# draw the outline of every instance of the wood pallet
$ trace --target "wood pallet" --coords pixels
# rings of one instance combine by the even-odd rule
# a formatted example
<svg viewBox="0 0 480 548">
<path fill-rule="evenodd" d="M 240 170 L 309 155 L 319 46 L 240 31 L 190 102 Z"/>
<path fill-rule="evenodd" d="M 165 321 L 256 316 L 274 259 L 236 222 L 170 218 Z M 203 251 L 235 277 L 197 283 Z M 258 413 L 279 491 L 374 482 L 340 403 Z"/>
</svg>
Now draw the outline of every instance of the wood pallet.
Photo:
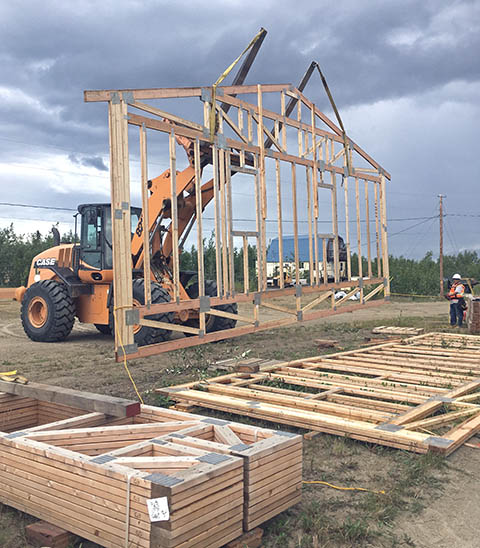
<svg viewBox="0 0 480 548">
<path fill-rule="evenodd" d="M 396 335 L 412 336 L 419 335 L 424 333 L 424 329 L 422 328 L 407 327 L 385 326 L 379 326 L 371 330 L 373 334 Z"/>
<path fill-rule="evenodd" d="M 298 360 L 271 367 L 254 374 L 232 374 L 206 380 L 158 390 L 179 402 L 248 416 L 260 419 L 338 435 L 421 453 L 432 450 L 448 455 L 480 430 L 480 336 L 431 333 L 407 339 L 401 343 L 392 342 L 356 350 Z"/>
<path fill-rule="evenodd" d="M 38 405 L 38 400 L 18 395 L 0 394 L 4 418 L 2 424 L 11 431 L 0 433 L 0 501 L 106 547 L 171 548 L 220 547 L 259 525 L 300 500 L 302 473 L 302 436 L 148 406 L 139 406 L 137 415 L 127 416 L 130 402 L 116 408 L 110 401 L 109 410 L 118 416 L 93 411 L 88 414 L 72 407 L 72 416 L 47 424 L 38 424 L 32 419 L 22 430 L 12 432 L 10 426 L 18 424 L 13 418 L 21 408 L 16 403 L 31 400 Z M 170 514 L 167 520 L 151 522 L 146 501 L 165 497 Z M 93 398 L 80 399 L 85 407 L 93 407 Z M 31 392 L 43 397 L 34 385 Z M 17 390 L 8 383 L 5 389 Z M 7 402 L 11 405 L 12 412 L 7 412 Z M 27 384 L 22 393 L 29 393 Z"/>
</svg>

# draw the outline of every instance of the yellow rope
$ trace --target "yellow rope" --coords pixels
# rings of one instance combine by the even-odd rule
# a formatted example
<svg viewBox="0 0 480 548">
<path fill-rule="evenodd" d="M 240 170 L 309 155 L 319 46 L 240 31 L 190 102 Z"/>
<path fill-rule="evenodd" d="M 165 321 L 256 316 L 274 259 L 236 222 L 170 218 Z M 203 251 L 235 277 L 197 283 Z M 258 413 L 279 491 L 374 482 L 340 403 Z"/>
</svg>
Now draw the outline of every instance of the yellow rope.
<svg viewBox="0 0 480 548">
<path fill-rule="evenodd" d="M 116 315 L 117 310 L 124 308 L 131 308 L 126 306 L 121 307 L 114 307 L 114 320 L 116 334 L 118 338 L 119 343 L 123 353 L 123 357 L 124 367 L 131 382 L 136 393 L 138 398 L 142 405 L 145 403 L 139 391 L 127 365 L 126 354 L 122 339 L 118 328 L 117 313 Z"/>
<path fill-rule="evenodd" d="M 337 486 L 327 482 L 323 481 L 303 481 L 302 484 L 318 484 L 330 487 L 337 490 L 348 491 L 355 491 L 370 492 L 376 494 L 381 494 L 385 495 L 386 494 L 384 490 L 380 490 L 378 491 L 364 488 L 360 487 L 347 487 Z"/>
<path fill-rule="evenodd" d="M 219 77 L 212 87 L 212 98 L 210 114 L 210 139 L 213 143 L 215 133 L 216 119 L 216 89 L 219 84 L 226 78 L 231 71 L 240 60 L 243 56 L 256 42 L 260 37 L 265 30 L 261 28 L 257 35 L 252 39 L 248 45 L 242 52 Z"/>
</svg>

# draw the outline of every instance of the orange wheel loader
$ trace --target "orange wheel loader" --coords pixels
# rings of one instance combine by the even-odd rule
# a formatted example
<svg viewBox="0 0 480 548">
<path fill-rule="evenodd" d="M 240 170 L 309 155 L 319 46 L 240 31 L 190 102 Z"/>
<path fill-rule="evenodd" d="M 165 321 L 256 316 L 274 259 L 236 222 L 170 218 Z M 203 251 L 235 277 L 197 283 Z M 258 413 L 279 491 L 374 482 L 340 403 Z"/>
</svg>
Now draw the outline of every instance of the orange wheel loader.
<svg viewBox="0 0 480 548">
<path fill-rule="evenodd" d="M 106 334 L 113 333 L 113 320 L 112 224 L 110 204 L 91 203 L 80 205 L 76 217 L 80 215 L 80 236 L 78 244 L 64 244 L 55 246 L 37 255 L 32 262 L 26 287 L 17 288 L 14 298 L 22 302 L 21 319 L 26 334 L 34 341 L 51 342 L 63 340 L 70 334 L 76 317 L 80 322 L 94 324 L 99 331 Z M 169 302 L 173 293 L 172 268 L 172 240 L 170 170 L 166 170 L 162 175 L 149 181 L 149 218 L 146 224 L 140 208 L 131 207 L 132 235 L 131 245 L 133 268 L 133 305 L 144 305 L 143 254 L 143 229 L 148 229 L 151 245 L 151 273 L 152 303 Z M 178 138 L 186 150 L 190 165 L 177 175 L 178 232 L 184 242 L 196 220 L 195 205 L 195 171 L 193 163 L 193 143 L 186 138 Z M 135 342 L 139 345 L 158 343 L 169 338 L 171 331 L 138 325 L 134 327 Z M 182 310 L 176 313 L 151 314 L 150 319 L 199 327 L 198 310 Z M 198 298 L 198 284 L 195 280 L 196 272 L 180 272 L 180 300 Z M 210 315 L 206 321 L 206 331 L 210 332 L 233 328 L 236 324 L 236 320 Z M 201 186 L 202 210 L 214 198 L 213 179 Z M 202 168 L 211 162 L 211 150 L 207 144 L 202 151 L 201 158 Z M 216 282 L 207 280 L 205 284 L 205 295 L 217 296 Z M 214 307 L 229 313 L 237 313 L 237 304 L 228 304 Z"/>
</svg>

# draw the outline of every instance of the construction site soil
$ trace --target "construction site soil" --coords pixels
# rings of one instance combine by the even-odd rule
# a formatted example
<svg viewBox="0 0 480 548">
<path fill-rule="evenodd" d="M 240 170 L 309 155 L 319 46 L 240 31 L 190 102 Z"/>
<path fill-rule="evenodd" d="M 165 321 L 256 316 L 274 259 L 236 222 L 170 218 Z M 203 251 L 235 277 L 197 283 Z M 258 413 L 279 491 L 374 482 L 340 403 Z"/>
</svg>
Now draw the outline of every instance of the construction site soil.
<svg viewBox="0 0 480 548">
<path fill-rule="evenodd" d="M 322 434 L 304 442 L 304 479 L 325 481 L 335 485 L 367 488 L 370 492 L 343 491 L 320 485 L 305 485 L 302 503 L 270 521 L 266 526 L 263 547 L 313 547 L 367 546 L 372 547 L 402 546 L 463 548 L 480 546 L 478 527 L 480 516 L 480 495 L 478 475 L 480 450 L 465 445 L 446 460 L 430 455 L 417 455 Z M 169 403 L 154 392 L 155 388 L 212 376 L 217 361 L 238 357 L 290 360 L 331 352 L 339 349 L 319 349 L 314 339 L 335 339 L 340 349 L 349 350 L 361 346 L 373 327 L 380 325 L 414 326 L 432 330 L 449 330 L 446 302 L 398 302 L 307 323 L 254 334 L 226 341 L 173 352 L 131 362 L 128 366 L 146 403 L 160 406 Z M 18 303 L 0 301 L 0 372 L 15 369 L 30 380 L 110 395 L 135 398 L 134 390 L 123 365 L 114 362 L 112 338 L 98 333 L 95 327 L 76 323 L 68 340 L 60 343 L 36 343 L 25 337 L 20 320 Z M 24 526 L 35 519 L 0 505 L 0 546 L 7 548 L 29 547 L 24 534 Z M 83 543 L 83 548 L 94 545 Z"/>
</svg>

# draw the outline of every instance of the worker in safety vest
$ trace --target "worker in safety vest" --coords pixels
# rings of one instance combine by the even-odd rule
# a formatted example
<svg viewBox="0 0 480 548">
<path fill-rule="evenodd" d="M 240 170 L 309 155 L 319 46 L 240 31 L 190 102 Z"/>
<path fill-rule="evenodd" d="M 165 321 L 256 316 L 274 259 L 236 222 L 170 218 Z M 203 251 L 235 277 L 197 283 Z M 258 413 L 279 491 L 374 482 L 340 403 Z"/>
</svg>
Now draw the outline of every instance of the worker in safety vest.
<svg viewBox="0 0 480 548">
<path fill-rule="evenodd" d="M 455 326 L 462 327 L 463 320 L 464 302 L 464 297 L 465 287 L 462 283 L 460 274 L 457 273 L 452 276 L 453 283 L 447 296 L 450 302 L 450 322 L 451 326 Z"/>
</svg>

